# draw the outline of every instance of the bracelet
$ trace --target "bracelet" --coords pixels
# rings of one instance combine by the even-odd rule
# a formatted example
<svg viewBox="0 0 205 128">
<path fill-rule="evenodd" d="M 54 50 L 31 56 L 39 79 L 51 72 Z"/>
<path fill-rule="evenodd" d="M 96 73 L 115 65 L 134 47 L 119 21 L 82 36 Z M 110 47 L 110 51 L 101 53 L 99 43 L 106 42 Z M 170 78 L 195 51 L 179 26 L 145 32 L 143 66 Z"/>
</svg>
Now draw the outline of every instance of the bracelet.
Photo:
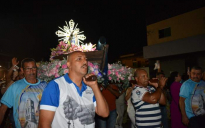
<svg viewBox="0 0 205 128">
<path fill-rule="evenodd" d="M 14 67 L 13 71 L 18 71 L 16 70 L 20 68 L 16 65 L 14 65 L 15 69 Z"/>
</svg>

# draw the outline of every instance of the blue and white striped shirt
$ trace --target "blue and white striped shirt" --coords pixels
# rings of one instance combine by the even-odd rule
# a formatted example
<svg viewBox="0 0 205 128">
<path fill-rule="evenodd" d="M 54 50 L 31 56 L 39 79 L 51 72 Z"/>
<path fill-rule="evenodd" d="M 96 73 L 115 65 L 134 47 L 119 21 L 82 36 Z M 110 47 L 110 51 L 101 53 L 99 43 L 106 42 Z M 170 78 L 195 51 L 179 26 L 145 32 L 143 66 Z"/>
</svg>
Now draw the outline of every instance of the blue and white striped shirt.
<svg viewBox="0 0 205 128">
<path fill-rule="evenodd" d="M 132 93 L 131 100 L 135 109 L 135 117 L 136 121 L 135 124 L 137 128 L 160 128 L 161 122 L 161 112 L 159 107 L 159 103 L 153 104 L 152 104 L 142 101 L 142 99 L 145 93 L 151 93 L 155 91 L 156 90 L 152 87 L 148 86 L 147 88 L 141 87 L 136 86 L 133 90 Z"/>
</svg>

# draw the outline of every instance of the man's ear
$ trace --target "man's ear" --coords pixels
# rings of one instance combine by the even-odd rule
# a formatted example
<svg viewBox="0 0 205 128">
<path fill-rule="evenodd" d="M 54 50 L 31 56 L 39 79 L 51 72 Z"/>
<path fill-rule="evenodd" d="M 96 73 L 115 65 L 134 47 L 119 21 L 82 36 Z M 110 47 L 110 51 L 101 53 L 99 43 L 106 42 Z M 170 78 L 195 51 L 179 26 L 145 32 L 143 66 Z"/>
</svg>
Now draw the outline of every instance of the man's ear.
<svg viewBox="0 0 205 128">
<path fill-rule="evenodd" d="M 134 78 L 138 83 L 138 77 L 134 77 Z"/>
<path fill-rule="evenodd" d="M 21 72 L 24 72 L 22 67 L 20 68 Z"/>
<path fill-rule="evenodd" d="M 70 67 L 70 62 L 67 62 L 67 66 L 69 70 Z"/>
</svg>

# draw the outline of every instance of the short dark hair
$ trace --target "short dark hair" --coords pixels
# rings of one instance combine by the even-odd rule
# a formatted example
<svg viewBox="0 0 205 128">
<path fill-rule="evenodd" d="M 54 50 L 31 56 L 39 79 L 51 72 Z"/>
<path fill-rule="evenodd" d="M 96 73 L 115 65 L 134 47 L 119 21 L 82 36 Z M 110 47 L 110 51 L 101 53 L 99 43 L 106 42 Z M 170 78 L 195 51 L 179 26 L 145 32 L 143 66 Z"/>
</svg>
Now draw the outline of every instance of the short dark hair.
<svg viewBox="0 0 205 128">
<path fill-rule="evenodd" d="M 170 91 L 170 88 L 173 82 L 175 81 L 175 77 L 177 77 L 179 73 L 180 72 L 175 71 L 171 72 L 171 73 L 167 81 L 167 86 Z"/>
<path fill-rule="evenodd" d="M 34 62 L 36 65 L 36 61 L 32 58 L 26 58 L 22 60 L 21 63 L 21 67 L 23 68 L 24 67 L 24 63 L 30 62 Z"/>
<path fill-rule="evenodd" d="M 193 66 L 191 69 L 192 71 L 192 69 L 197 70 L 201 70 L 199 71 L 203 72 L 201 67 L 197 66 Z"/>
<path fill-rule="evenodd" d="M 175 71 L 171 72 L 171 73 L 168 79 L 167 83 L 170 85 L 175 81 L 175 77 L 177 77 L 179 73 L 180 72 Z"/>
</svg>

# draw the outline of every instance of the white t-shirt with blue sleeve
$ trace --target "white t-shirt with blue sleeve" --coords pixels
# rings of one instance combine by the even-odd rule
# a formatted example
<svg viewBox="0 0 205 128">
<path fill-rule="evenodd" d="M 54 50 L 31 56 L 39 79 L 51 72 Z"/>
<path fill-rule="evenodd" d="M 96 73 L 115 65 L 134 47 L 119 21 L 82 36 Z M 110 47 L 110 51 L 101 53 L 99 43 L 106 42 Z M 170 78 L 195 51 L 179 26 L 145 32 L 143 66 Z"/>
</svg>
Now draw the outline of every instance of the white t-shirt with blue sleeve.
<svg viewBox="0 0 205 128">
<path fill-rule="evenodd" d="M 74 128 L 72 127 L 79 128 L 93 128 L 95 127 L 95 123 L 94 119 L 95 115 L 95 110 L 96 102 L 94 94 L 91 88 L 82 82 L 82 86 L 80 91 L 79 87 L 74 83 L 73 83 L 68 74 L 65 74 L 65 75 L 50 82 L 44 91 L 40 105 L 40 109 L 43 110 L 55 111 L 55 115 L 52 123 L 52 127 L 55 128 L 69 128 L 67 127 Z"/>
</svg>

